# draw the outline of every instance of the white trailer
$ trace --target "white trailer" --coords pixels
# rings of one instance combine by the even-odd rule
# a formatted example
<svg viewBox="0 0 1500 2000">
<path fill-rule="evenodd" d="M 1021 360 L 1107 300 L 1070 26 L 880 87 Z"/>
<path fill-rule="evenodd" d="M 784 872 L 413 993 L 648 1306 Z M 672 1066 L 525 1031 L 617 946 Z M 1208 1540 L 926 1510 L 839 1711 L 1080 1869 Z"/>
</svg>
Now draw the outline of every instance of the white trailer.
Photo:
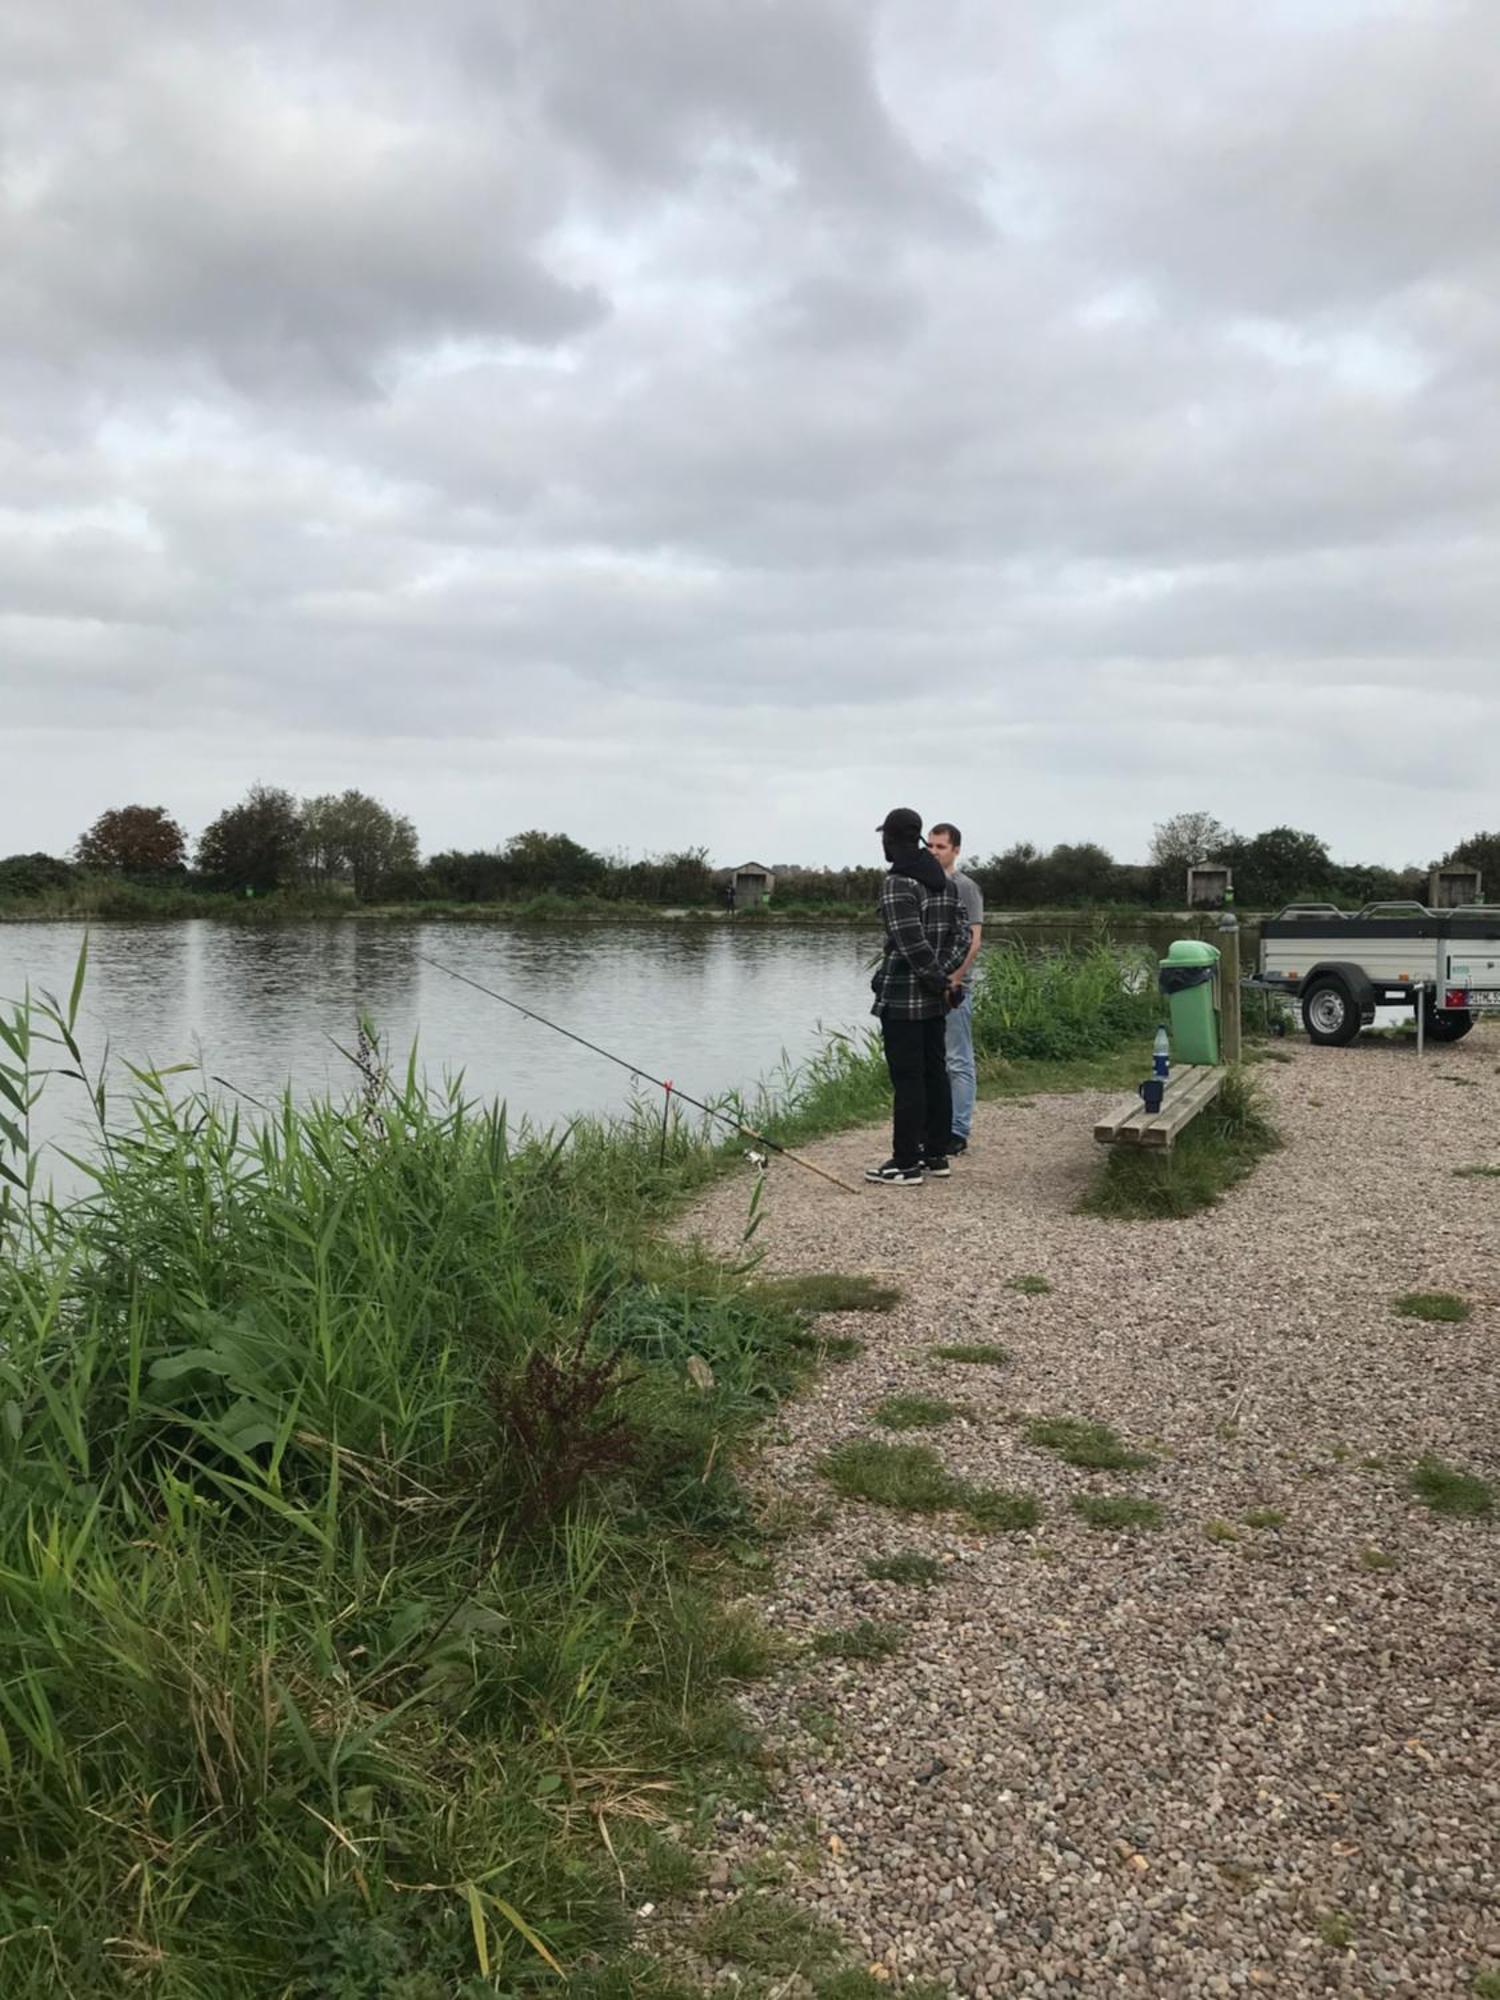
<svg viewBox="0 0 1500 2000">
<path fill-rule="evenodd" d="M 1296 999 L 1311 1042 L 1327 1045 L 1345 1045 L 1374 1020 L 1377 1007 L 1410 1006 L 1416 1013 L 1419 1038 L 1451 1043 L 1467 1035 L 1481 1011 L 1500 1009 L 1500 905 L 1475 905 L 1453 910 L 1435 910 L 1414 902 L 1373 904 L 1350 916 L 1331 905 L 1293 904 L 1261 925 L 1258 972 L 1246 983 Z"/>
</svg>

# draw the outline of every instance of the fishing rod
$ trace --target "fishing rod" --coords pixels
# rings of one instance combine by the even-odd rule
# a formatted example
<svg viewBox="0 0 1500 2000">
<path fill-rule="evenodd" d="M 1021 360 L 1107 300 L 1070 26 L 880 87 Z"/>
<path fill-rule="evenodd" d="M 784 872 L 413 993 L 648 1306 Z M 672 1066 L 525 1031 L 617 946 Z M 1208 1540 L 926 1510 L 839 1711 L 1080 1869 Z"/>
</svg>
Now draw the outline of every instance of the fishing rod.
<svg viewBox="0 0 1500 2000">
<path fill-rule="evenodd" d="M 658 1078 L 634 1064 L 450 966 L 419 952 L 417 959 L 510 1008 L 526 1019 L 548 1028 L 667 1093 L 668 1105 L 674 1095 L 703 1113 L 768 1147 L 770 1150 L 852 1194 L 859 1194 L 860 1190 L 814 1162 L 771 1139 L 767 1135 L 720 1108 L 700 1101 L 667 1080 Z"/>
</svg>

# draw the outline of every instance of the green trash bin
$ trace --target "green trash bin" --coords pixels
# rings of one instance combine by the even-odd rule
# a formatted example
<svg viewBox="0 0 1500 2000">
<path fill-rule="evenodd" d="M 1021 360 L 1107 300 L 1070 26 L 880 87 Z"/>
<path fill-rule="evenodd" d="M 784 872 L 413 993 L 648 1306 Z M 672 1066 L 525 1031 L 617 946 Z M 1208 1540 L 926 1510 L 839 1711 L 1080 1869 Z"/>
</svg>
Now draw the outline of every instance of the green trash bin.
<svg viewBox="0 0 1500 2000">
<path fill-rule="evenodd" d="M 1173 942 L 1159 968 L 1159 989 L 1168 1000 L 1173 1057 L 1177 1063 L 1217 1065 L 1220 1059 L 1217 992 L 1220 952 L 1216 947 L 1195 939 L 1181 939 Z"/>
</svg>

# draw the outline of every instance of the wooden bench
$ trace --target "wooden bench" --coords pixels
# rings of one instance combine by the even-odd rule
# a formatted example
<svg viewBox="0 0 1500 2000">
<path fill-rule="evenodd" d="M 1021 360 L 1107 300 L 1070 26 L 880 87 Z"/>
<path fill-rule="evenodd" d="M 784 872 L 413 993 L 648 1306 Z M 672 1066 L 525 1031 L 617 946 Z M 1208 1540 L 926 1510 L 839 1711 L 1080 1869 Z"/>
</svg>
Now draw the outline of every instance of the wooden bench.
<svg viewBox="0 0 1500 2000">
<path fill-rule="evenodd" d="M 1224 1066 L 1183 1065 L 1173 1068 L 1166 1085 L 1160 1112 L 1150 1114 L 1137 1093 L 1118 1101 L 1093 1129 L 1096 1142 L 1170 1151 L 1178 1135 L 1217 1096 L 1226 1073 Z"/>
</svg>

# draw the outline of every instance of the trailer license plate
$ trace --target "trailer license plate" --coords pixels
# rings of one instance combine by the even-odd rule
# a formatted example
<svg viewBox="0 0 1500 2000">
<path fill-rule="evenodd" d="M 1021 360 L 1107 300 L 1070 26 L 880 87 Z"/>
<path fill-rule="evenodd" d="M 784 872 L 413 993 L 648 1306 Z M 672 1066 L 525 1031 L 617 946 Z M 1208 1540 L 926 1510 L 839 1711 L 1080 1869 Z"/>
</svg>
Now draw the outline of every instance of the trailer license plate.
<svg viewBox="0 0 1500 2000">
<path fill-rule="evenodd" d="M 1500 988 L 1469 989 L 1467 1002 L 1469 1009 L 1500 1009 Z"/>
</svg>

